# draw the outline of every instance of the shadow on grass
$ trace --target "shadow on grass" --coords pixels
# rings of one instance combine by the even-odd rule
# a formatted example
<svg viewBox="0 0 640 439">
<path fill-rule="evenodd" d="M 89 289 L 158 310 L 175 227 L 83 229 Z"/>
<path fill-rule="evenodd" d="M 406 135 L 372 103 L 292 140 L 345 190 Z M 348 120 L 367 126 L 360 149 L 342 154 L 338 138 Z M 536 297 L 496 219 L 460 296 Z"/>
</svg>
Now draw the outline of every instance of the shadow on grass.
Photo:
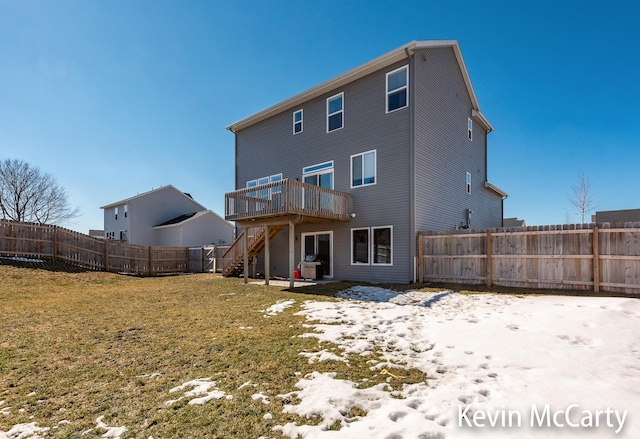
<svg viewBox="0 0 640 439">
<path fill-rule="evenodd" d="M 91 272 L 92 270 L 60 261 L 54 260 L 24 260 L 16 258 L 12 258 L 0 257 L 0 265 L 6 265 L 21 268 L 38 269 L 55 272 L 78 273 Z"/>
</svg>

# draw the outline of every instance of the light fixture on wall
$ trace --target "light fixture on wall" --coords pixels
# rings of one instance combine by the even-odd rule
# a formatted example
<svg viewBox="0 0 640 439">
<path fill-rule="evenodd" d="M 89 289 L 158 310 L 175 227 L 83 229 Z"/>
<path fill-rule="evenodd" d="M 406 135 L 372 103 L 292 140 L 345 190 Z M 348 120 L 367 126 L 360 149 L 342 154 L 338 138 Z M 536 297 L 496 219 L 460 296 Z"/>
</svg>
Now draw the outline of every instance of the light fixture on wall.
<svg viewBox="0 0 640 439">
<path fill-rule="evenodd" d="M 350 214 L 351 218 L 355 218 L 356 217 L 356 213 L 355 212 Z"/>
</svg>

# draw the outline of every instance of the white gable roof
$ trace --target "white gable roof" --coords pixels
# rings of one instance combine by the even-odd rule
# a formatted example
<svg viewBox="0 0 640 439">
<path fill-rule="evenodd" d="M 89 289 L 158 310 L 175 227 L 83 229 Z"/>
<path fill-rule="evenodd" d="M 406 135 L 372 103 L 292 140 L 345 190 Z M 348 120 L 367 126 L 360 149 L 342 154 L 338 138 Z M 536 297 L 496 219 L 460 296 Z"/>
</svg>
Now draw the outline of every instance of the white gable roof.
<svg viewBox="0 0 640 439">
<path fill-rule="evenodd" d="M 449 47 L 453 49 L 465 82 L 473 106 L 472 117 L 488 131 L 494 130 L 482 113 L 476 95 L 473 88 L 457 40 L 422 40 L 420 41 L 413 41 L 373 60 L 284 101 L 226 127 L 229 131 L 236 132 L 281 112 L 293 109 L 303 103 L 356 80 L 411 56 L 415 49 Z"/>
<path fill-rule="evenodd" d="M 161 191 L 168 191 L 166 190 L 174 191 L 184 197 L 189 199 L 193 203 L 201 209 L 197 210 L 206 210 L 206 207 L 197 202 L 189 195 L 179 190 L 172 185 L 162 186 L 162 187 L 133 196 L 104 206 L 100 207 L 102 209 L 106 209 L 126 204 L 129 204 L 129 202 L 138 198 L 144 197 L 150 194 L 155 193 Z"/>
</svg>

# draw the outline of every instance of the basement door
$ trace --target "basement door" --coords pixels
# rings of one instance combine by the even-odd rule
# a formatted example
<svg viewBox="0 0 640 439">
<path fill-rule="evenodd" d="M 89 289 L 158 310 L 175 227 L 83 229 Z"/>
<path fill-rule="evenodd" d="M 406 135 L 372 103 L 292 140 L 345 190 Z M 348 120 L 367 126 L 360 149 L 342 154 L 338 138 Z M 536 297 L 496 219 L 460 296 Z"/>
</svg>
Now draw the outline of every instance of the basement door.
<svg viewBox="0 0 640 439">
<path fill-rule="evenodd" d="M 322 266 L 324 271 L 324 277 L 331 278 L 333 277 L 333 253 L 333 232 L 330 231 L 326 232 L 302 233 L 301 237 L 302 245 L 301 254 L 303 259 L 308 255 L 318 255 L 318 260 L 323 262 Z"/>
</svg>

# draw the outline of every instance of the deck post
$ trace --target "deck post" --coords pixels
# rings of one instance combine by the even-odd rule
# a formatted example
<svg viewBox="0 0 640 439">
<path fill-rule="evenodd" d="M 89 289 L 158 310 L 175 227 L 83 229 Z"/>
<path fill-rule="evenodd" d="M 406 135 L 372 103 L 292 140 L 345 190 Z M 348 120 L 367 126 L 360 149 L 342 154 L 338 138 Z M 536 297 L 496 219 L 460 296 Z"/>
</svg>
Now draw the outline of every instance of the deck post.
<svg viewBox="0 0 640 439">
<path fill-rule="evenodd" d="M 248 232 L 248 228 L 245 228 L 245 230 L 243 236 L 243 257 L 244 279 L 244 283 L 247 284 L 248 282 L 248 236 L 247 238 Z"/>
<path fill-rule="evenodd" d="M 295 239 L 294 222 L 289 220 L 289 268 L 290 288 L 294 288 L 295 284 L 294 273 L 294 258 L 295 252 L 294 243 Z"/>
<path fill-rule="evenodd" d="M 265 278 L 265 285 L 269 286 L 270 268 L 270 253 L 269 244 L 270 246 L 269 239 L 269 225 L 265 224 L 264 228 L 265 232 L 264 241 L 265 239 L 265 266 L 264 270 Z"/>
</svg>

